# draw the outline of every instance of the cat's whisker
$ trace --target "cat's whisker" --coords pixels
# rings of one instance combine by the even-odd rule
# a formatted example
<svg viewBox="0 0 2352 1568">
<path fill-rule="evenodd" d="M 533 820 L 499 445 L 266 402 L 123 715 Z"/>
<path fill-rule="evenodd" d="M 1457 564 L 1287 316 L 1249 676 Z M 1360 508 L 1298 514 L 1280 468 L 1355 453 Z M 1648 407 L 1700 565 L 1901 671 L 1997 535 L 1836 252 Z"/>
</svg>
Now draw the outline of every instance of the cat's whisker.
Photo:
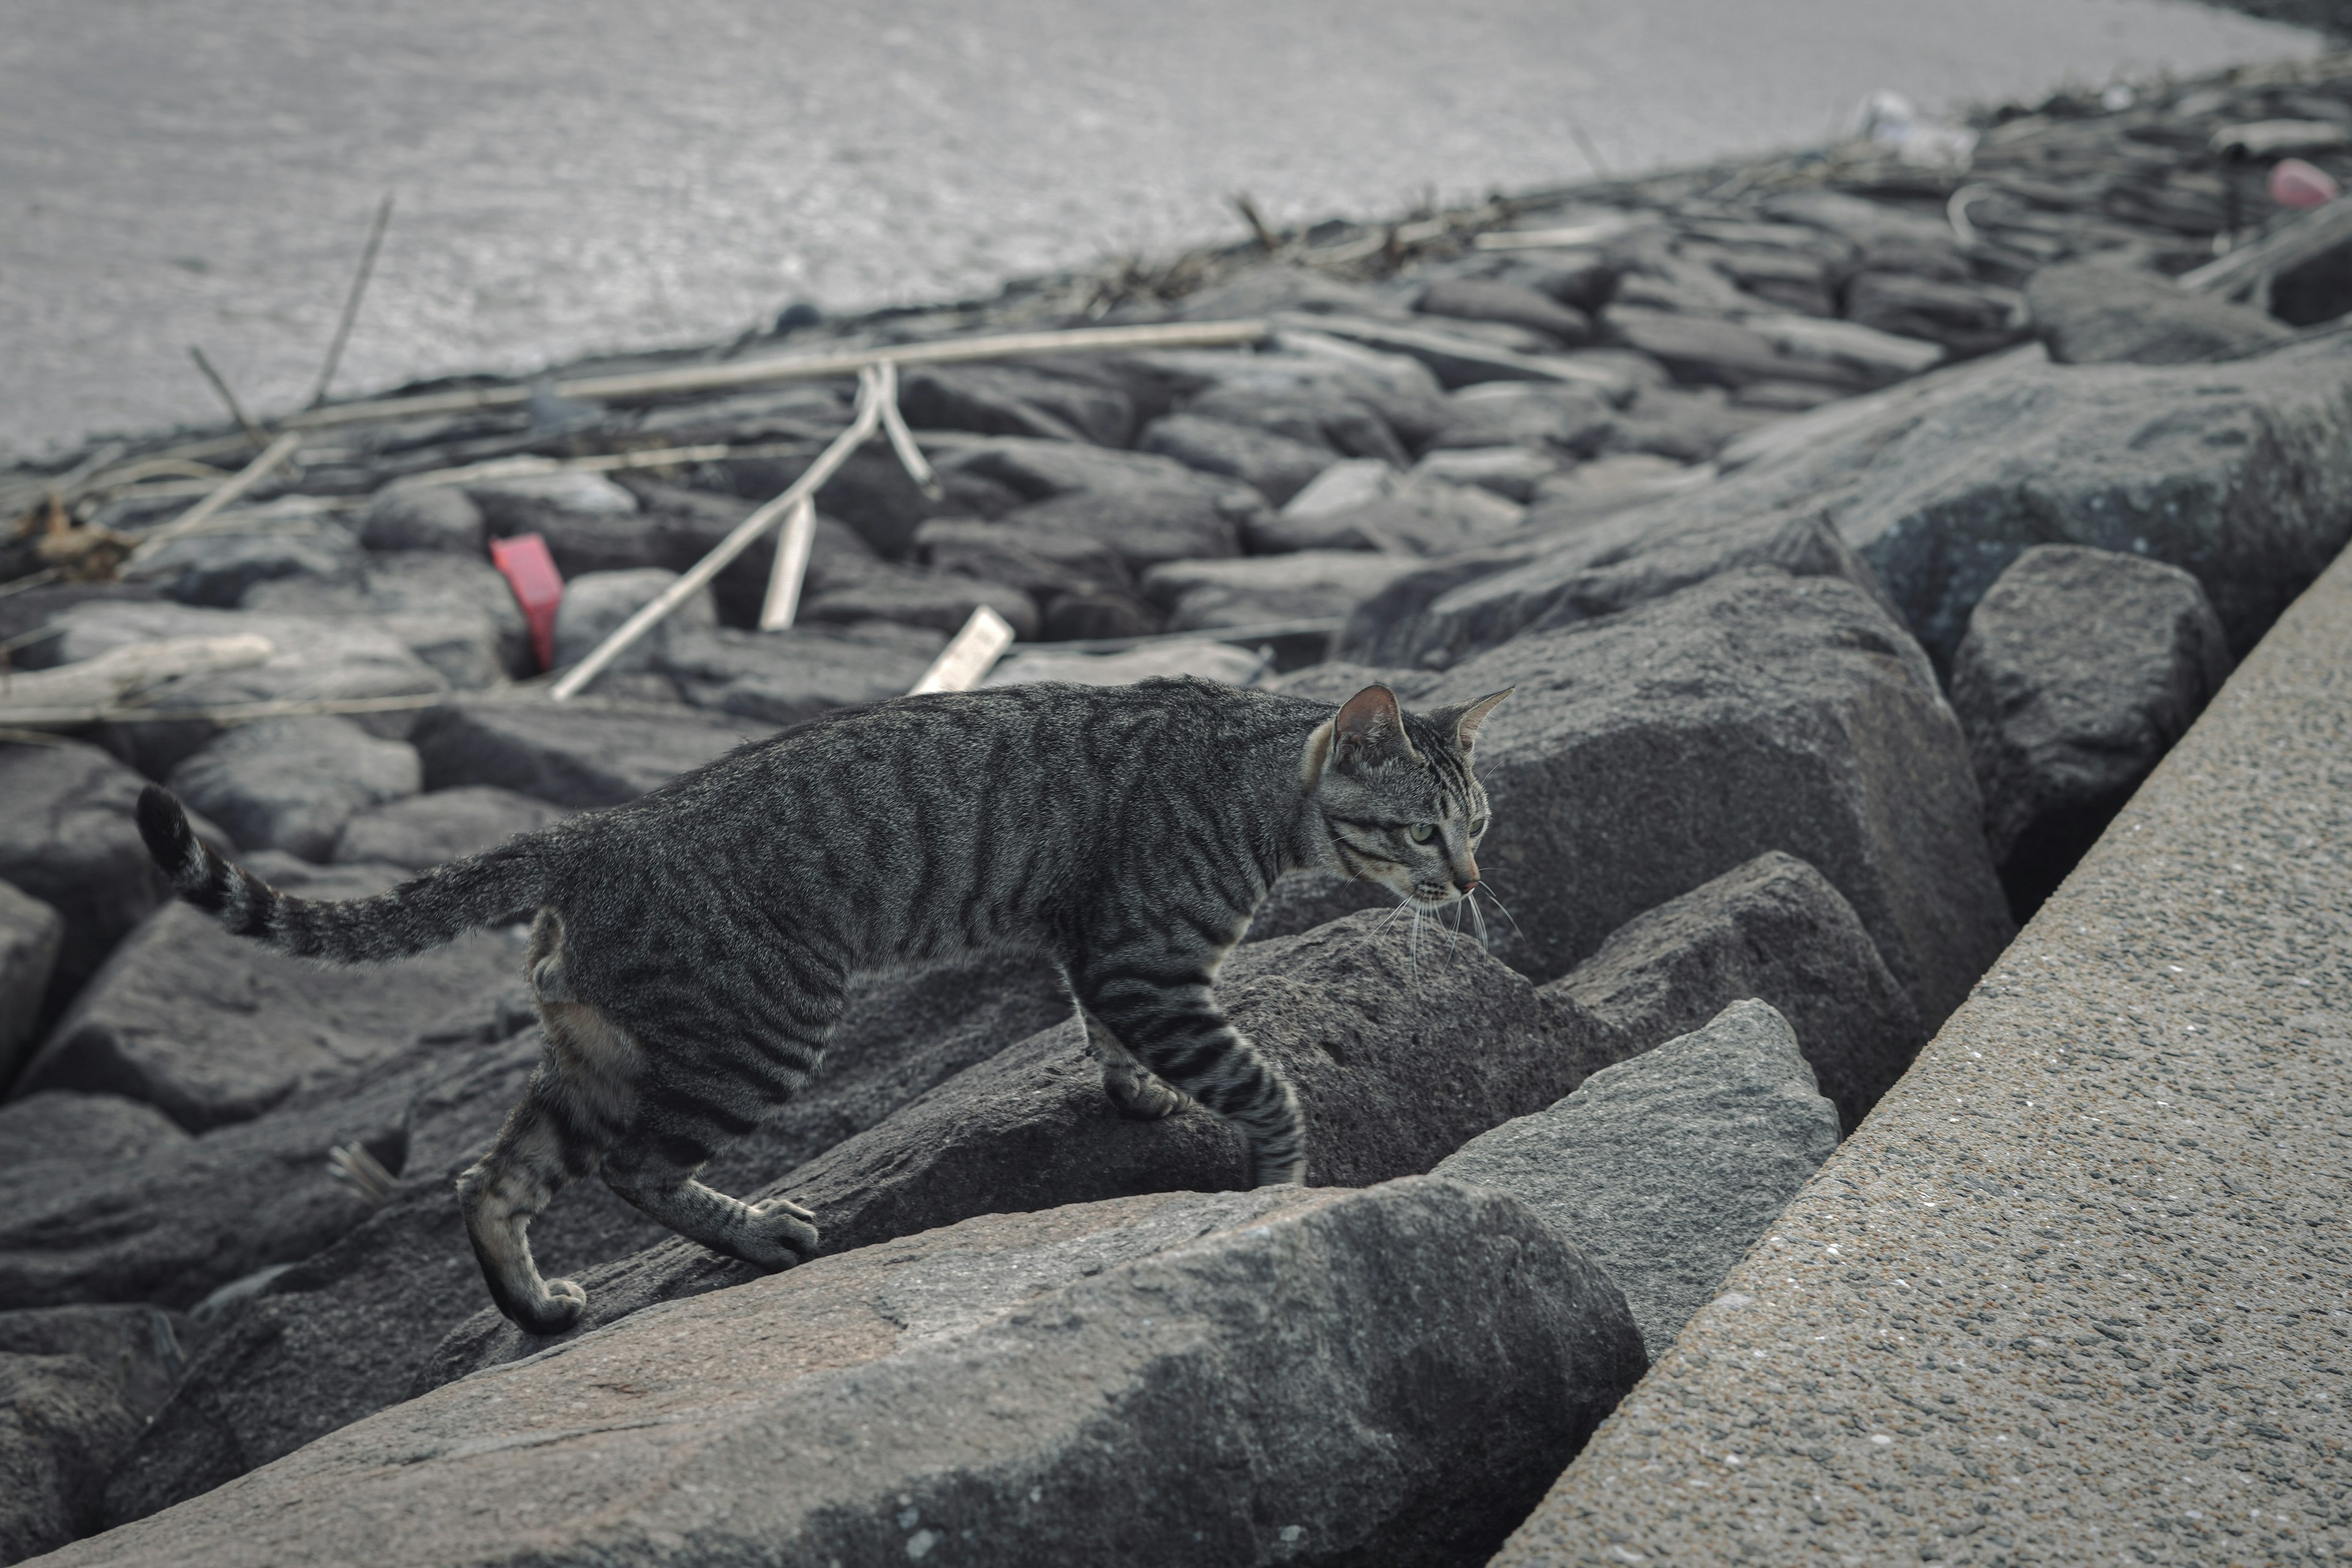
<svg viewBox="0 0 2352 1568">
<path fill-rule="evenodd" d="M 1510 922 L 1514 935 L 1523 936 L 1524 932 L 1519 924 L 1501 900 L 1482 882 L 1478 890 L 1486 892 L 1488 899 L 1495 903 L 1498 911 Z"/>
<path fill-rule="evenodd" d="M 1475 887 L 1470 895 L 1466 896 L 1463 901 L 1475 928 L 1477 939 L 1483 950 L 1491 951 L 1491 944 L 1486 921 L 1475 901 Z"/>
</svg>

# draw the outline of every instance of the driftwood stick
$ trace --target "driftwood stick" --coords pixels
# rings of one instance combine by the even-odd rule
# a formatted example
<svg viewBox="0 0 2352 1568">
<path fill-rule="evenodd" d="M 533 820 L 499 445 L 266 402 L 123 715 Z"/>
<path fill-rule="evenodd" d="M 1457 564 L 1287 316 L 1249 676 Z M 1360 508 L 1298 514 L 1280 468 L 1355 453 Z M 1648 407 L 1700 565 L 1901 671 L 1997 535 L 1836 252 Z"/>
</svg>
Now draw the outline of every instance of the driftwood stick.
<svg viewBox="0 0 2352 1568">
<path fill-rule="evenodd" d="M 290 431 L 278 437 L 240 470 L 184 514 L 144 536 L 133 550 L 132 559 L 150 554 L 162 543 L 196 529 L 247 492 L 292 455 L 299 441 L 299 434 Z"/>
<path fill-rule="evenodd" d="M 964 625 L 910 690 L 909 695 L 965 691 L 979 684 L 1015 640 L 1012 626 L 987 605 L 977 607 Z"/>
<path fill-rule="evenodd" d="M 211 385 L 238 426 L 242 428 L 257 450 L 266 448 L 268 444 L 267 433 L 249 416 L 226 382 L 198 345 L 189 344 L 188 352 L 196 367 Z"/>
<path fill-rule="evenodd" d="M 179 677 L 207 675 L 245 668 L 266 661 L 275 650 L 267 637 L 245 634 L 223 637 L 180 637 L 127 646 L 83 660 L 50 668 L 0 676 L 0 710 L 112 707 L 147 687 Z"/>
<path fill-rule="evenodd" d="M 2352 245 L 2352 199 L 2341 197 L 2305 214 L 2269 236 L 2252 242 L 2179 277 L 2175 281 L 2184 289 L 2231 300 L 2262 287 L 2263 280 L 2339 247 Z"/>
<path fill-rule="evenodd" d="M 614 376 L 587 377 L 553 384 L 555 395 L 571 399 L 610 400 L 732 389 L 841 375 L 877 363 L 897 365 L 968 363 L 1007 357 L 1175 348 L 1234 347 L 1264 341 L 1270 330 L 1263 321 L 1192 322 L 1004 334 L 908 344 L 877 345 Z M 289 429 L 307 429 L 525 405 L 531 395 L 527 386 L 503 386 L 330 406 L 298 413 L 282 423 Z"/>
<path fill-rule="evenodd" d="M 763 631 L 789 629 L 794 621 L 814 542 L 816 517 L 814 500 L 804 495 L 791 510 L 779 538 L 771 577 L 758 626 Z"/>
<path fill-rule="evenodd" d="M 687 447 L 645 448 L 633 451 L 560 459 L 528 455 L 492 459 L 474 464 L 405 476 L 392 482 L 395 487 L 446 486 L 566 472 L 608 472 L 729 459 L 802 455 L 818 445 L 813 441 L 753 443 L 738 446 L 709 444 Z"/>
<path fill-rule="evenodd" d="M 699 590 L 804 498 L 811 500 L 860 444 L 875 433 L 880 422 L 882 372 L 870 364 L 861 372 L 856 417 L 792 486 L 748 516 L 723 541 L 653 601 L 641 608 L 556 683 L 550 694 L 556 702 L 570 700 L 604 669 L 625 650 Z"/>
<path fill-rule="evenodd" d="M 898 407 L 896 385 L 896 366 L 885 365 L 884 370 L 889 385 L 881 410 L 882 427 L 901 464 L 928 500 L 938 501 L 945 494 Z"/>
<path fill-rule="evenodd" d="M 387 192 L 379 205 L 318 382 L 308 407 L 315 409 L 323 404 L 343 353 L 371 278 L 394 205 L 394 196 Z"/>
</svg>

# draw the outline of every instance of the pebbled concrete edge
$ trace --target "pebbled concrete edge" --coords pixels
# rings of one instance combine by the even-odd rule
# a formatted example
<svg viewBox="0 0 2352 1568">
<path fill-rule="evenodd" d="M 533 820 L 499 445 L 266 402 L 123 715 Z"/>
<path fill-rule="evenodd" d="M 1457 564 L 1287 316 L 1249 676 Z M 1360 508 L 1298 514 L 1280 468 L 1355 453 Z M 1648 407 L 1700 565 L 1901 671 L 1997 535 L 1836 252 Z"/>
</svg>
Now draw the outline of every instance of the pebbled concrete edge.
<svg viewBox="0 0 2352 1568">
<path fill-rule="evenodd" d="M 1706 1562 L 2100 1563 L 2352 1555 L 2352 553 L 2300 598 L 1894 1089 L 1793 1202 L 1494 1560 L 1498 1564 Z"/>
</svg>

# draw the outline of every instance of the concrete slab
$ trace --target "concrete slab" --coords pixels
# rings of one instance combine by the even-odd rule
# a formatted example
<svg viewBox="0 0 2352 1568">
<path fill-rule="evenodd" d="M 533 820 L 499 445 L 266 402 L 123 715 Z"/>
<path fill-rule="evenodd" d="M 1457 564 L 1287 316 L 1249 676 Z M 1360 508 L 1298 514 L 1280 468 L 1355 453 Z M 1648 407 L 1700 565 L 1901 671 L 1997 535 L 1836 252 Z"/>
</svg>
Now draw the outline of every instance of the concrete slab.
<svg viewBox="0 0 2352 1568">
<path fill-rule="evenodd" d="M 2295 605 L 1893 1091 L 1805 1189 L 1494 1561 L 1499 1564 L 1680 1562 L 2033 1563 L 2315 1561 L 2352 1554 L 2352 555 L 2344 557 Z"/>
</svg>

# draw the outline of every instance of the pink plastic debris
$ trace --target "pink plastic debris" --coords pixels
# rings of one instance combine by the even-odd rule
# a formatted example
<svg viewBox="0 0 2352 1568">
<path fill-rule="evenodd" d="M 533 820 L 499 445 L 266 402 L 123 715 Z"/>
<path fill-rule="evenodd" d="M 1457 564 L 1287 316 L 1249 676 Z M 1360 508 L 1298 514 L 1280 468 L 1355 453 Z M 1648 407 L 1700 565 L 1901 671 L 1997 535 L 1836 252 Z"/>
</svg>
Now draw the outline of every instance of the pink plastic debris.
<svg viewBox="0 0 2352 1568">
<path fill-rule="evenodd" d="M 2285 158 L 2273 166 L 2269 176 L 2269 194 L 2277 204 L 2290 208 L 2305 209 L 2317 207 L 2336 199 L 2342 192 L 2337 181 L 2319 167 L 2299 158 Z"/>
<path fill-rule="evenodd" d="M 563 582 L 541 533 L 532 532 L 490 542 L 492 564 L 506 577 L 526 618 L 540 669 L 552 668 L 555 617 L 563 594 Z"/>
</svg>

